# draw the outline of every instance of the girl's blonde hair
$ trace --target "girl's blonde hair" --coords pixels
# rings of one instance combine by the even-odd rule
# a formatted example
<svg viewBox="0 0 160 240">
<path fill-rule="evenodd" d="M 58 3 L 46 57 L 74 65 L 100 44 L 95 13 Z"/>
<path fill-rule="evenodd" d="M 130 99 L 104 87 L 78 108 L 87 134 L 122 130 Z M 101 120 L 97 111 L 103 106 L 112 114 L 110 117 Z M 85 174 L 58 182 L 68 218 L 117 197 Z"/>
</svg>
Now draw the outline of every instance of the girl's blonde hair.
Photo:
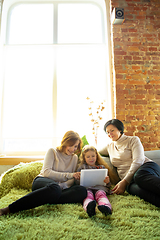
<svg viewBox="0 0 160 240">
<path fill-rule="evenodd" d="M 117 179 L 116 175 L 112 172 L 111 166 L 110 168 L 109 166 L 105 160 L 101 157 L 97 150 L 94 146 L 87 145 L 85 146 L 84 146 L 81 152 L 79 159 L 80 162 L 79 167 L 84 164 L 87 164 L 85 158 L 85 154 L 89 151 L 94 151 L 96 154 L 96 159 L 97 159 L 95 164 L 98 165 L 103 165 L 107 170 L 108 168 L 108 174 L 110 178 L 110 180 L 113 184 Z"/>
<path fill-rule="evenodd" d="M 72 146 L 77 142 L 75 141 L 79 140 L 79 142 L 77 150 L 75 153 L 80 153 L 82 148 L 82 141 L 78 133 L 77 133 L 73 131 L 70 131 L 66 132 L 62 139 L 61 144 L 60 146 L 55 149 L 59 150 L 57 151 L 64 152 L 66 147 L 68 146 Z"/>
</svg>

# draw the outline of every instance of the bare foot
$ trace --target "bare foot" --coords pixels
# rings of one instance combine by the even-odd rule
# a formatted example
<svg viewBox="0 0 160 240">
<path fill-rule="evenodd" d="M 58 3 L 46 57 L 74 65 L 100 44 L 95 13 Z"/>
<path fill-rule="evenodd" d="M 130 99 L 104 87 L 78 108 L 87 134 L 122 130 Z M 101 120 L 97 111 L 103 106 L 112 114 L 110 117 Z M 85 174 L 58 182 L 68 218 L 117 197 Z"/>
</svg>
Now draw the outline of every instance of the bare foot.
<svg viewBox="0 0 160 240">
<path fill-rule="evenodd" d="M 0 209 L 0 216 L 9 214 L 10 212 L 9 207 L 4 208 Z"/>
</svg>

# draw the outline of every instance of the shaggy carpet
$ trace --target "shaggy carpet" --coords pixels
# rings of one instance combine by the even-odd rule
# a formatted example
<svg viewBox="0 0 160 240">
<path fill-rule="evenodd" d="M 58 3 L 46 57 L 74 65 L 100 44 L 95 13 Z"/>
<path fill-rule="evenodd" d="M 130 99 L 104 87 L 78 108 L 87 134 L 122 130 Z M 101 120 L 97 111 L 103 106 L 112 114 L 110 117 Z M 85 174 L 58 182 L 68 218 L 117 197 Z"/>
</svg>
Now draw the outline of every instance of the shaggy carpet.
<svg viewBox="0 0 160 240">
<path fill-rule="evenodd" d="M 113 211 L 112 215 L 105 217 L 97 208 L 96 215 L 90 219 L 80 204 L 48 205 L 41 206 L 33 209 L 0 217 L 0 240 L 17 240 L 21 239 L 38 240 L 42 239 L 43 240 L 71 240 L 75 239 L 92 240 L 97 239 L 106 240 L 110 239 L 115 240 L 141 239 L 160 240 L 160 209 L 134 196 L 125 193 L 124 195 L 110 195 L 109 199 L 113 207 Z M 0 187 L 0 208 L 8 206 L 12 202 L 31 191 L 31 186 L 33 178 L 38 174 L 42 166 L 42 162 L 33 162 L 35 163 L 21 164 L 5 173 L 2 177 Z"/>
</svg>

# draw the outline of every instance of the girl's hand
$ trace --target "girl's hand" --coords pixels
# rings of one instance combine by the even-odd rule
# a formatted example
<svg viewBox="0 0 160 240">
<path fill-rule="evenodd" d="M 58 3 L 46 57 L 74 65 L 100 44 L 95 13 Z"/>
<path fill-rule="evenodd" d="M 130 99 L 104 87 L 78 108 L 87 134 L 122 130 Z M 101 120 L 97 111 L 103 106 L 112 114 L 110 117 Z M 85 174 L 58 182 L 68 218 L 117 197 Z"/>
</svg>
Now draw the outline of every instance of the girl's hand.
<svg viewBox="0 0 160 240">
<path fill-rule="evenodd" d="M 107 185 L 110 181 L 110 180 L 109 176 L 106 176 L 104 180 L 104 181 Z"/>
<path fill-rule="evenodd" d="M 73 173 L 73 177 L 77 180 L 80 180 L 80 174 L 82 173 L 78 172 L 74 172 L 76 173 Z"/>
<path fill-rule="evenodd" d="M 123 194 L 125 191 L 126 187 L 128 183 L 124 178 L 123 180 L 122 180 L 116 184 L 116 185 L 112 190 L 113 195 L 114 193 L 118 195 L 121 194 Z"/>
</svg>

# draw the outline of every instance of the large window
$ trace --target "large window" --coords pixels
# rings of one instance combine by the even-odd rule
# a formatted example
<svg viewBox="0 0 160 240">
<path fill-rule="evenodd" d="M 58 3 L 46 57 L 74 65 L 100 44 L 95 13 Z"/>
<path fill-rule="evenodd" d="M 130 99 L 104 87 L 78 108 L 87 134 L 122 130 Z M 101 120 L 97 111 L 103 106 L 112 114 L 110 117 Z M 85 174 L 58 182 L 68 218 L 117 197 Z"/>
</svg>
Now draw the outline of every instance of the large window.
<svg viewBox="0 0 160 240">
<path fill-rule="evenodd" d="M 92 133 L 92 125 L 89 117 L 88 102 L 85 98 L 90 97 L 96 106 L 105 99 L 105 109 L 99 130 L 99 136 L 102 136 L 104 122 L 111 118 L 109 61 L 106 20 L 106 9 L 105 2 L 100 0 L 96 1 L 32 1 L 24 1 L 19 2 L 14 0 L 5 0 L 2 9 L 1 43 L 2 59 L 1 86 L 0 98 L 1 110 L 0 153 L 9 155 L 24 154 L 43 154 L 50 147 L 54 147 L 58 145 L 64 133 L 69 130 L 73 130 L 79 133 L 81 136 L 86 135 L 91 144 L 93 139 Z"/>
</svg>

